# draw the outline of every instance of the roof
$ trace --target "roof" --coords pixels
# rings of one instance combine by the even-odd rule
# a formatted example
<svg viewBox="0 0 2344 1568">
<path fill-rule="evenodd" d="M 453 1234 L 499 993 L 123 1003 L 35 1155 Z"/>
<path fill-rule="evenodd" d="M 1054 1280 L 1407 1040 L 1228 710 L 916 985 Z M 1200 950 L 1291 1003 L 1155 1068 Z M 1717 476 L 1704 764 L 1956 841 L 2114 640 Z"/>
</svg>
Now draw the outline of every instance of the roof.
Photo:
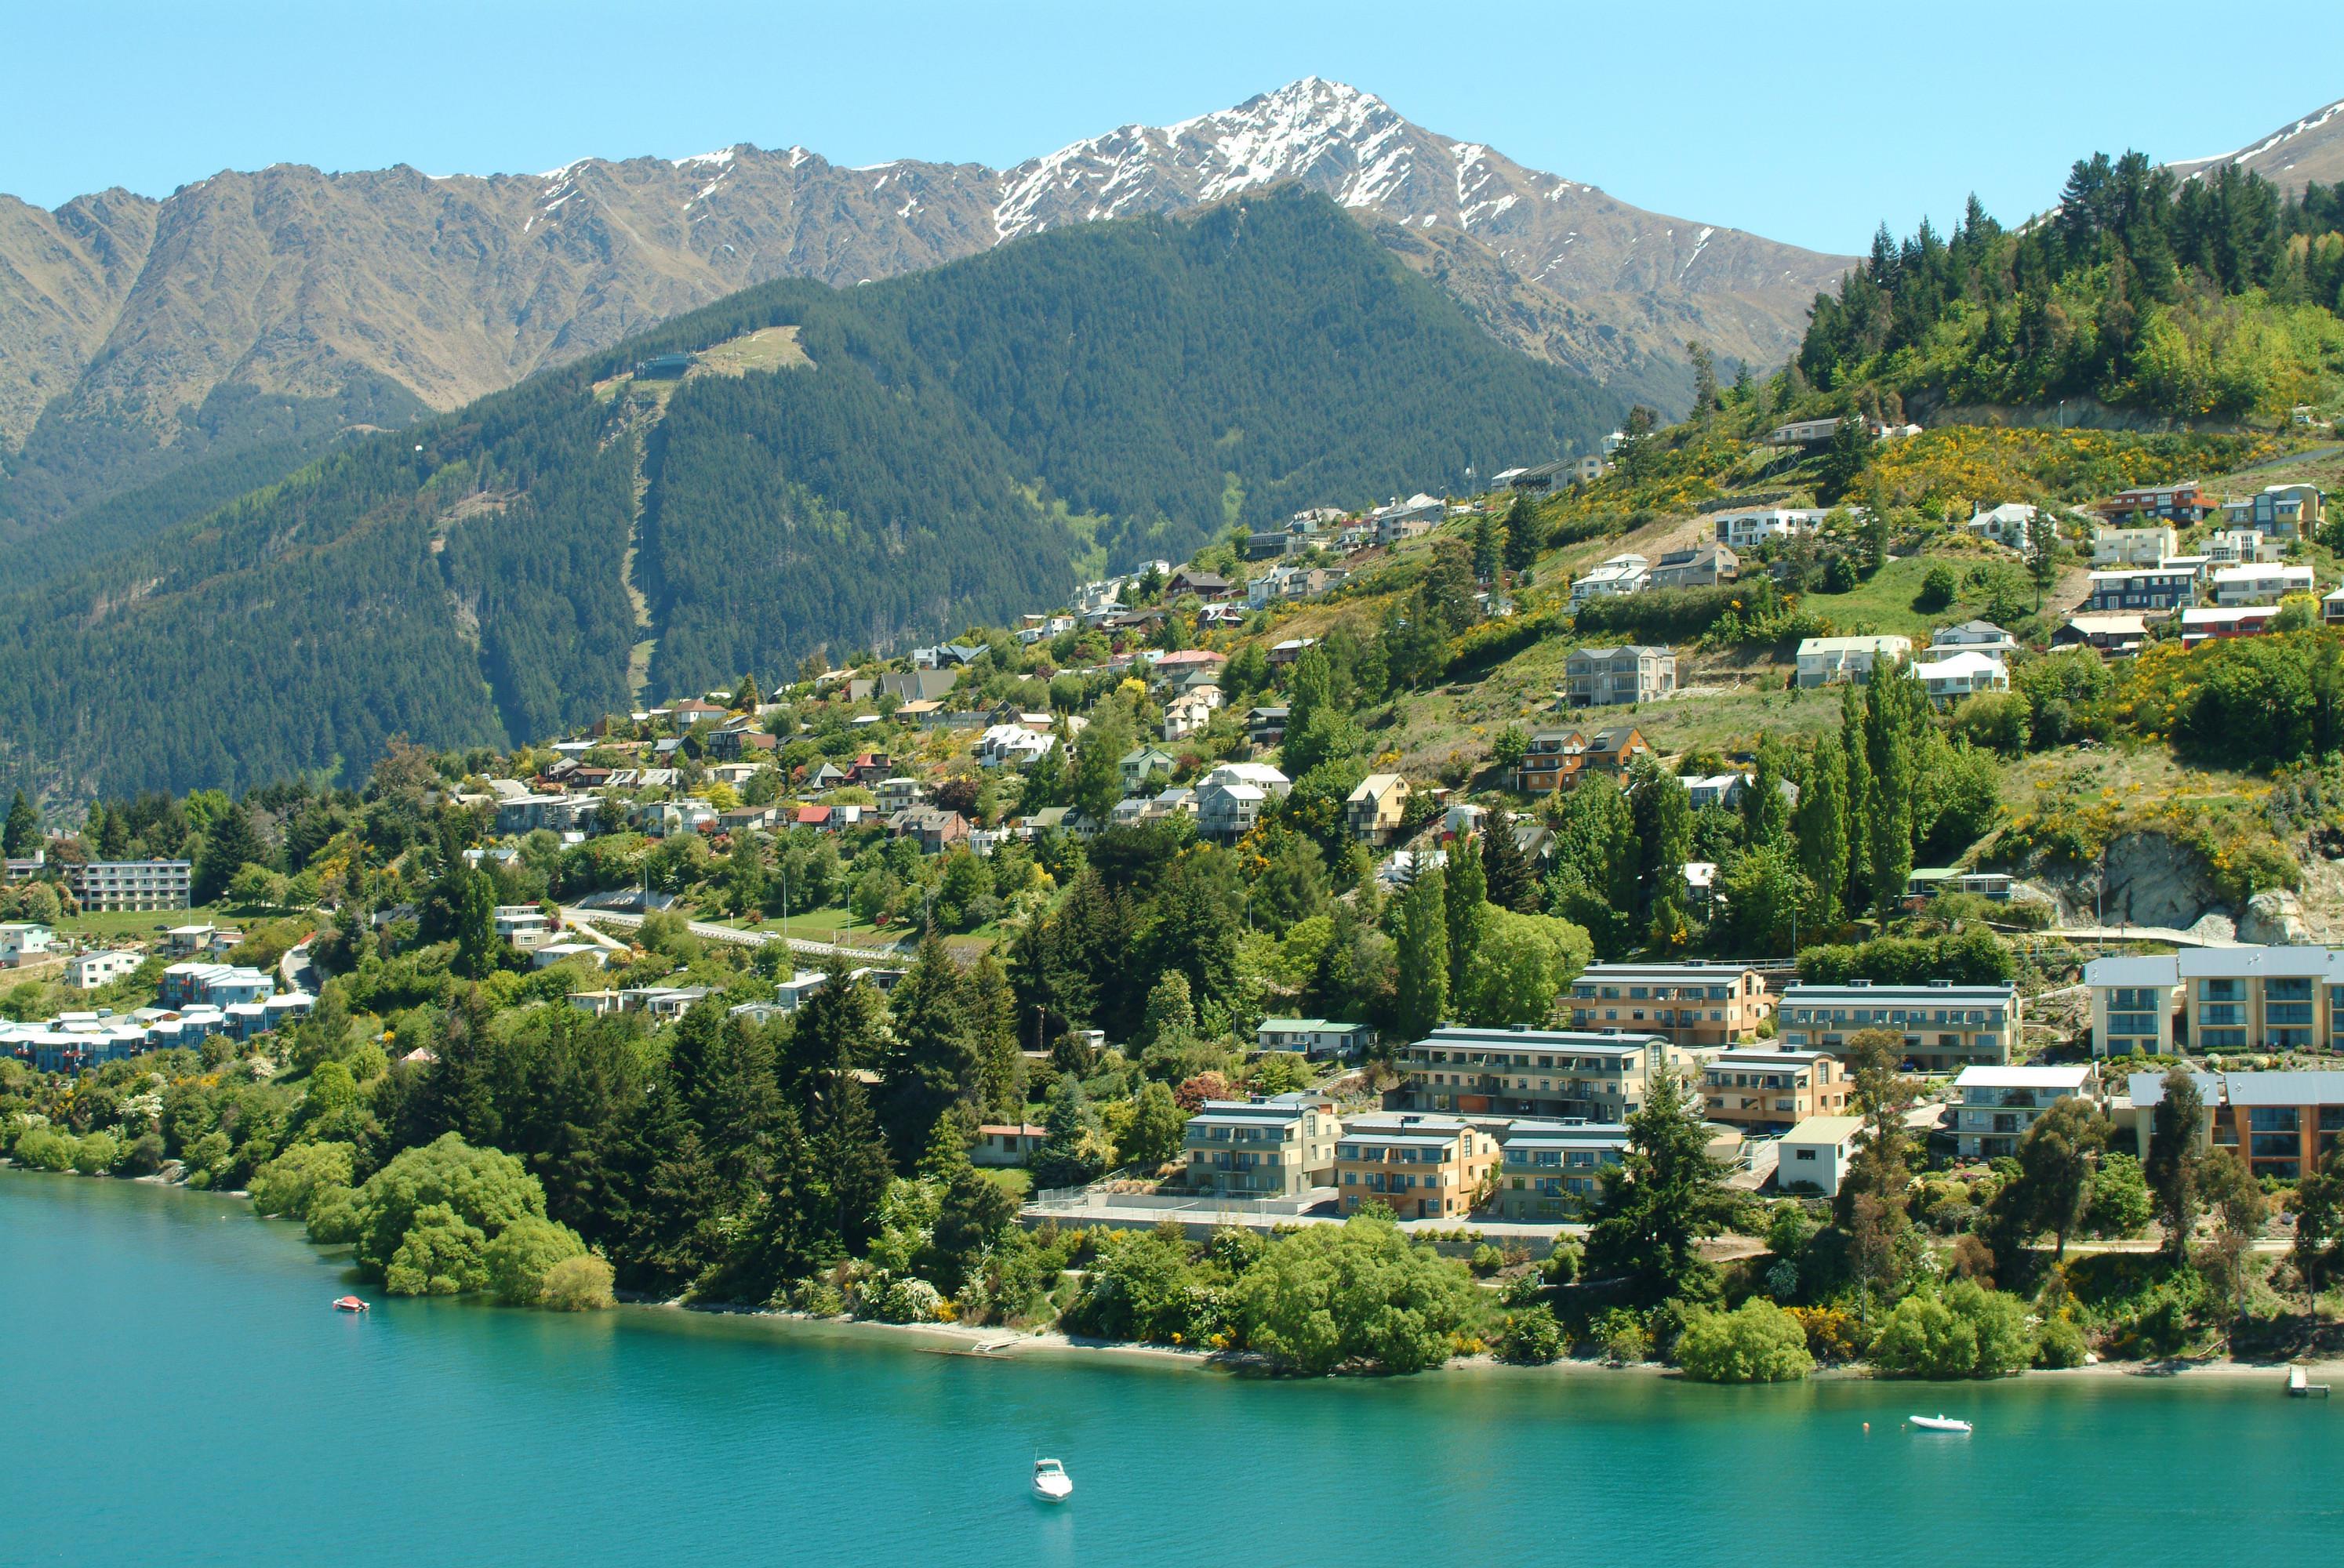
<svg viewBox="0 0 2344 1568">
<path fill-rule="evenodd" d="M 1673 963 L 1597 962 L 1588 964 L 1576 979 L 1579 983 L 1612 980 L 1662 980 L 1672 981 L 1737 980 L 1749 971 L 1749 964 L 1731 960 L 1688 960 Z"/>
<path fill-rule="evenodd" d="M 1406 787 L 1406 780 L 1402 776 L 1393 773 L 1378 773 L 1368 775 L 1348 798 L 1348 802 L 1363 802 L 1377 799 L 1394 789 Z"/>
<path fill-rule="evenodd" d="M 1729 1064 L 1746 1066 L 1805 1066 L 1827 1060 L 1835 1060 L 1833 1051 L 1793 1049 L 1738 1048 L 1722 1051 L 1707 1064 L 1713 1067 Z"/>
<path fill-rule="evenodd" d="M 1046 1128 L 1035 1124 L 981 1124 L 977 1130 L 980 1135 L 1013 1135 L 1031 1137 L 1046 1137 Z"/>
<path fill-rule="evenodd" d="M 2088 987 L 2169 987 L 2178 983 L 2178 963 L 2175 954 L 2112 957 L 2092 960 L 2084 966 L 2084 983 Z"/>
<path fill-rule="evenodd" d="M 2006 668 L 2000 658 L 1967 648 L 1935 660 L 1915 665 L 1915 676 L 1925 678 L 1933 674 L 1949 676 L 1982 673 L 2006 673 Z"/>
<path fill-rule="evenodd" d="M 2089 1080 L 2090 1067 L 2002 1067 L 1965 1066 L 1955 1081 L 1955 1088 L 2080 1088 Z"/>
<path fill-rule="evenodd" d="M 1806 638 L 1800 642 L 1797 652 L 1800 657 L 1842 652 L 1882 652 L 1896 650 L 1910 651 L 1911 639 L 1901 636 L 1880 634 Z"/>
<path fill-rule="evenodd" d="M 2008 1004 L 2016 999 L 2016 984 L 1976 986 L 1925 984 L 1919 985 L 1867 984 L 1864 982 L 1833 985 L 1795 982 L 1784 991 L 1785 1004 L 1794 1000 L 1813 1005 L 1818 1003 L 1904 1005 L 1916 1000 L 1937 1001 L 1956 1000 Z"/>
<path fill-rule="evenodd" d="M 2127 1075 L 2128 1096 L 2135 1108 L 2150 1108 L 2161 1102 L 2166 1074 L 2155 1072 L 2137 1072 Z M 2219 1075 L 2193 1071 L 2189 1076 L 2195 1083 L 2202 1099 L 2210 1105 L 2220 1100 L 2221 1080 Z"/>
<path fill-rule="evenodd" d="M 2260 1106 L 2325 1104 L 2344 1104 L 2344 1071 L 2330 1070 L 2308 1070 L 2286 1071 L 2225 1073 L 2224 1081 L 2228 1101 L 2234 1106 Z"/>
<path fill-rule="evenodd" d="M 1779 1141 L 1784 1144 L 1841 1145 L 1851 1139 L 1864 1125 L 1864 1119 L 1856 1116 L 1819 1116 L 1803 1119 Z"/>
<path fill-rule="evenodd" d="M 1417 1046 L 1500 1046 L 1561 1050 L 1580 1054 L 1642 1054 L 1652 1044 L 1664 1043 L 1660 1036 L 1648 1034 L 1451 1026 L 1437 1029 L 1424 1040 L 1414 1042 Z"/>
<path fill-rule="evenodd" d="M 1364 1024 L 1317 1018 L 1264 1018 L 1257 1030 L 1282 1032 L 1355 1031 L 1369 1027 Z"/>
<path fill-rule="evenodd" d="M 2193 950 L 2177 955 L 2178 976 L 2184 980 L 2208 978 L 2344 978 L 2344 951 L 2323 947 L 2297 945 Z"/>
<path fill-rule="evenodd" d="M 1630 1139 L 1629 1130 L 1623 1125 L 1600 1123 L 1567 1124 L 1517 1121 L 1509 1125 L 1500 1141 L 1509 1153 L 1516 1150 L 1546 1146 L 1564 1147 L 1587 1145 L 1624 1146 Z"/>
</svg>

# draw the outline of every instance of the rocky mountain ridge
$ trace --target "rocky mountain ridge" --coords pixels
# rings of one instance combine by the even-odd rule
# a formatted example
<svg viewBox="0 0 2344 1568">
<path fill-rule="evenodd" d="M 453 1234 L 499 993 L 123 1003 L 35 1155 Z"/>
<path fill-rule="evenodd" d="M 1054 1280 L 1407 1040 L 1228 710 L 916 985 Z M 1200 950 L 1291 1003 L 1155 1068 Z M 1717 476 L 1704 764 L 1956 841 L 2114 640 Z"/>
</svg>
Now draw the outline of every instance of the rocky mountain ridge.
<svg viewBox="0 0 2344 1568">
<path fill-rule="evenodd" d="M 15 474 L 0 489 L 0 517 L 48 521 L 158 470 L 207 400 L 230 388 L 266 396 L 207 448 L 283 437 L 315 403 L 386 410 L 404 397 L 445 410 L 751 284 L 801 276 L 841 286 L 935 266 L 1049 227 L 1139 212 L 1183 210 L 1279 181 L 1333 196 L 1413 266 L 1450 286 L 1499 339 L 1666 406 L 1685 393 L 1682 342 L 1697 337 L 1727 358 L 1779 361 L 1794 344 L 1808 302 L 1847 262 L 1738 232 L 1643 212 L 1582 183 L 1522 167 L 1488 147 L 1425 131 L 1367 92 L 1309 77 L 1231 108 L 1165 127 L 1127 126 L 1000 172 L 976 165 L 909 161 L 851 169 L 803 148 L 733 147 L 687 158 L 584 159 L 537 175 L 432 176 L 405 166 L 337 175 L 295 165 L 217 175 L 157 201 L 117 190 L 78 198 L 50 213 L 0 196 L 0 458 Z"/>
</svg>

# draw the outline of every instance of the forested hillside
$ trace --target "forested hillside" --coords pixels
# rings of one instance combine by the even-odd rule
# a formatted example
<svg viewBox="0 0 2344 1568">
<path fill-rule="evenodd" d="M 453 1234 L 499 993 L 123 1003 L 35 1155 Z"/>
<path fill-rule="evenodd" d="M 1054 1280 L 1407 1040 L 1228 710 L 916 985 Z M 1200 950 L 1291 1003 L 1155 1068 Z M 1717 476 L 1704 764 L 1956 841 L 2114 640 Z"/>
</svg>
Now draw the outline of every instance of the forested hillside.
<svg viewBox="0 0 2344 1568">
<path fill-rule="evenodd" d="M 1975 200 L 1950 236 L 1940 236 L 1926 224 L 1899 244 L 1883 226 L 1867 262 L 1846 276 L 1837 296 L 1819 296 L 1796 365 L 1816 387 L 1952 404 L 2028 405 L 2076 397 L 2177 419 L 2271 420 L 2299 404 L 2333 402 L 2344 382 L 2344 195 L 2313 184 L 2297 199 L 2236 166 L 2188 180 L 2130 153 L 2076 162 L 2056 213 L 2019 230 L 2004 230 Z"/>
<path fill-rule="evenodd" d="M 1188 222 L 1157 218 L 1049 233 L 935 273 L 841 292 L 794 280 L 746 291 L 610 351 L 409 430 L 364 441 L 70 580 L 0 599 L 0 768 L 54 792 L 196 784 L 237 787 L 298 771 L 365 766 L 396 732 L 452 746 L 540 735 L 631 704 L 630 648 L 651 641 L 650 695 L 674 694 L 826 649 L 893 643 L 1057 602 L 1079 557 L 1180 556 L 1216 530 L 1314 503 L 1360 503 L 1588 447 L 1619 411 L 1591 383 L 1503 349 L 1324 198 L 1287 192 L 1217 207 Z M 811 364 L 652 386 L 626 374 L 647 355 L 706 347 L 785 326 Z"/>
</svg>

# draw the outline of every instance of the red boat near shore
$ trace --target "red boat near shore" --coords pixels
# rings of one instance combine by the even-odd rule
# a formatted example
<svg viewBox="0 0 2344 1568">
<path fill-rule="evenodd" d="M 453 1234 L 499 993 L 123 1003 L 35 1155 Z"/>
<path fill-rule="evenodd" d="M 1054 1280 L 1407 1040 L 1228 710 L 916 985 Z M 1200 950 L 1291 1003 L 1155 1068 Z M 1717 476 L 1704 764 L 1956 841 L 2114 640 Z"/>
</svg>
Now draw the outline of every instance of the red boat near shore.
<svg viewBox="0 0 2344 1568">
<path fill-rule="evenodd" d="M 336 1310 L 346 1312 L 362 1313 L 369 1310 L 369 1303 L 360 1298 L 347 1295 L 335 1301 L 332 1304 Z"/>
</svg>

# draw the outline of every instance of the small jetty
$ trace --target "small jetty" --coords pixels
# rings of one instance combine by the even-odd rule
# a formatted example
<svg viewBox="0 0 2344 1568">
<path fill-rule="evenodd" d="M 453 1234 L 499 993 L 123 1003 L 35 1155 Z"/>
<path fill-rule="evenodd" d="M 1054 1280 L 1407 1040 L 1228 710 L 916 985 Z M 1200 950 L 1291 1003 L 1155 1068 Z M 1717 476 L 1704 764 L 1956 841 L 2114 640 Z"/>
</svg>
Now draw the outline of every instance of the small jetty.
<svg viewBox="0 0 2344 1568">
<path fill-rule="evenodd" d="M 2326 1383 L 2313 1383 L 2309 1382 L 2307 1368 L 2301 1364 L 2293 1364 L 2288 1367 L 2286 1392 L 2289 1398 L 2329 1397 L 2331 1388 Z"/>
</svg>

